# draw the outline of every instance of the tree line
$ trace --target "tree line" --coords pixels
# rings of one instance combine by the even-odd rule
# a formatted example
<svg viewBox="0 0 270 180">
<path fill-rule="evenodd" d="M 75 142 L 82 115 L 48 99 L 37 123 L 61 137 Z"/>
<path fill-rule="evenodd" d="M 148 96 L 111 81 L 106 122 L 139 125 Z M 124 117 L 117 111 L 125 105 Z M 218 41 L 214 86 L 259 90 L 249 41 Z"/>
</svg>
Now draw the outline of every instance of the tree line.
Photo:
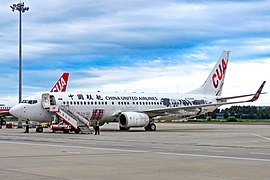
<svg viewBox="0 0 270 180">
<path fill-rule="evenodd" d="M 222 109 L 218 108 L 214 111 L 205 115 L 202 115 L 204 116 L 200 118 L 209 118 L 216 119 L 218 115 L 219 116 L 223 116 L 225 120 L 226 119 L 232 117 L 240 119 L 270 119 L 270 107 L 268 106 L 231 106 L 230 108 Z"/>
</svg>

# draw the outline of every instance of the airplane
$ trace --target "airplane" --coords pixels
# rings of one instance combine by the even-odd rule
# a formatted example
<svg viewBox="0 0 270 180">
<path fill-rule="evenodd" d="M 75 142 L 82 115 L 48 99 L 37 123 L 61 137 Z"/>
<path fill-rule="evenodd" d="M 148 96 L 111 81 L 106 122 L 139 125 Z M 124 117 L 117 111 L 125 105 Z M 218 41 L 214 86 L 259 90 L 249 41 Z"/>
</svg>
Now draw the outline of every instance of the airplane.
<svg viewBox="0 0 270 180">
<path fill-rule="evenodd" d="M 4 121 L 4 118 L 9 118 L 7 117 L 11 116 L 9 112 L 10 109 L 12 109 L 10 108 L 16 104 L 12 102 L 5 102 L 4 104 L 0 104 L 0 128 L 3 127 L 1 126 L 6 124 L 6 121 Z"/>
<path fill-rule="evenodd" d="M 53 119 L 59 119 L 72 127 L 75 133 L 83 132 L 83 128 L 92 126 L 96 120 L 99 120 L 101 126 L 105 123 L 114 122 L 118 122 L 120 130 L 128 130 L 132 127 L 143 127 L 147 131 L 156 131 L 155 120 L 159 118 L 190 118 L 213 111 L 220 106 L 239 103 L 251 102 L 256 101 L 259 97 L 265 84 L 265 80 L 255 94 L 250 94 L 227 97 L 222 97 L 221 95 L 228 63 L 230 51 L 224 50 L 208 77 L 202 86 L 185 94 L 173 93 L 126 93 L 84 92 L 44 93 L 29 97 L 26 101 L 30 101 L 35 103 L 28 104 L 23 102 L 11 108 L 10 113 L 18 118 L 27 119 L 43 122 Z M 227 101 L 229 100 L 239 98 L 247 97 L 254 96 L 249 100 Z"/>
<path fill-rule="evenodd" d="M 50 91 L 51 92 L 65 92 L 68 82 L 69 73 L 64 72 L 55 84 Z M 9 112 L 11 108 L 17 104 L 15 101 L 6 101 L 8 102 L 4 102 L 0 103 L 0 114 L 1 124 L 4 125 L 5 125 L 5 121 L 2 120 L 5 118 L 11 116 L 11 114 Z M 30 103 L 32 102 L 28 102 L 26 103 Z M 26 102 L 25 100 L 24 102 Z"/>
</svg>

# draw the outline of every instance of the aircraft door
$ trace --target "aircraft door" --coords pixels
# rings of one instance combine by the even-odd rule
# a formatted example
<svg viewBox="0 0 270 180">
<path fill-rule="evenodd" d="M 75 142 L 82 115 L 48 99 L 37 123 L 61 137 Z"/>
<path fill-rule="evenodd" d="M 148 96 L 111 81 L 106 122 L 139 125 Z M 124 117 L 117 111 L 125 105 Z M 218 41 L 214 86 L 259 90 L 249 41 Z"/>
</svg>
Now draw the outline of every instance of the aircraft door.
<svg viewBox="0 0 270 180">
<path fill-rule="evenodd" d="M 47 94 L 42 94 L 42 105 L 44 109 L 49 109 L 50 107 L 50 94 L 46 93 Z"/>
<path fill-rule="evenodd" d="M 50 93 L 44 93 L 46 94 L 42 94 L 42 105 L 44 109 L 48 109 L 52 106 L 55 106 L 56 105 L 56 101 L 54 96 L 49 94 Z"/>
<path fill-rule="evenodd" d="M 54 96 L 52 95 L 50 95 L 50 105 L 52 106 L 56 105 L 56 101 Z"/>
</svg>

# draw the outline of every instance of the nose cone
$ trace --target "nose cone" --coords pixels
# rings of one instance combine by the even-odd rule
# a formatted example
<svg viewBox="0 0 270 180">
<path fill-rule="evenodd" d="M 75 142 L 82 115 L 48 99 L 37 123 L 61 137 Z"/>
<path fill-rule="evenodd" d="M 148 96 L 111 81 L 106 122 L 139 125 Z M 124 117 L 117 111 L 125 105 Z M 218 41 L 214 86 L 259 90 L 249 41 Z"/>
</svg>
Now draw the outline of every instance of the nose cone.
<svg viewBox="0 0 270 180">
<path fill-rule="evenodd" d="M 14 117 L 20 118 L 21 116 L 21 108 L 20 104 L 13 106 L 9 111 L 11 115 L 16 116 Z"/>
</svg>

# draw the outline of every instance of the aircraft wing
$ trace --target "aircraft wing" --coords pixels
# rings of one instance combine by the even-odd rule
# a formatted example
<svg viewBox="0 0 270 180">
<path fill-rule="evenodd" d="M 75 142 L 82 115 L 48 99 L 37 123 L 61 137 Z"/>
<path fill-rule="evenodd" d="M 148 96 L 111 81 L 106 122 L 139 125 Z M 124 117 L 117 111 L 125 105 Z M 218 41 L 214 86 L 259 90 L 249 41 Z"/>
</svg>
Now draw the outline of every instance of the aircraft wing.
<svg viewBox="0 0 270 180">
<path fill-rule="evenodd" d="M 218 107 L 223 105 L 227 105 L 241 103 L 252 102 L 257 100 L 262 93 L 262 90 L 264 86 L 266 81 L 264 81 L 259 88 L 255 94 L 252 95 L 254 96 L 250 99 L 245 101 L 241 101 L 225 102 L 212 103 L 206 104 L 194 105 L 186 106 L 174 107 L 162 108 L 149 110 L 143 111 L 145 113 L 151 116 L 155 115 L 159 115 L 164 113 L 175 112 L 180 110 L 184 110 L 188 111 L 189 110 L 193 110 L 205 107 L 211 107 L 215 106 Z M 241 97 L 246 97 L 244 96 L 238 96 Z"/>
<path fill-rule="evenodd" d="M 0 116 L 4 114 L 5 116 L 5 114 L 9 114 L 9 111 L 0 111 Z"/>
<path fill-rule="evenodd" d="M 248 94 L 244 95 L 234 96 L 224 97 L 220 97 L 215 100 L 220 101 L 221 101 L 221 102 L 225 100 L 233 99 L 245 97 L 252 96 L 256 95 L 254 94 Z M 267 94 L 267 92 L 263 92 L 260 94 Z"/>
<path fill-rule="evenodd" d="M 10 116 L 8 115 L 10 115 L 9 111 L 0 111 L 0 117 Z"/>
</svg>

